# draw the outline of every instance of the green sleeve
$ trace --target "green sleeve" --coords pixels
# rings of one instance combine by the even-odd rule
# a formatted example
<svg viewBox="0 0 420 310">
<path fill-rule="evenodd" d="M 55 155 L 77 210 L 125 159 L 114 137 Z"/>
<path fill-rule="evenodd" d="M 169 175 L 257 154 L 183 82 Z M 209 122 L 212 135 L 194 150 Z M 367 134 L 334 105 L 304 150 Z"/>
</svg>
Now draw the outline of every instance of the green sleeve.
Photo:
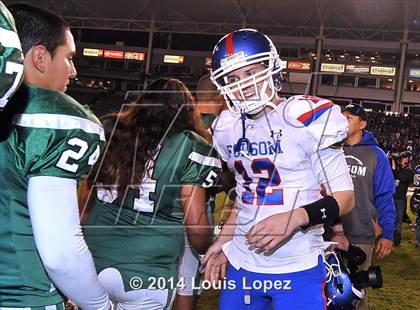
<svg viewBox="0 0 420 310">
<path fill-rule="evenodd" d="M 15 150 L 20 160 L 19 161 L 24 174 L 29 178 L 35 176 L 51 176 L 75 179 L 80 180 L 86 177 L 89 172 L 91 167 L 96 161 L 99 155 L 103 141 L 100 140 L 98 135 L 93 133 L 87 133 L 80 129 L 58 129 L 36 128 L 18 127 L 19 133 L 16 137 Z"/>
<path fill-rule="evenodd" d="M 186 154 L 187 158 L 186 163 L 183 170 L 183 174 L 181 178 L 181 183 L 186 184 L 193 184 L 201 187 L 208 188 L 216 184 L 218 178 L 221 171 L 221 163 L 216 151 L 206 142 L 196 137 L 192 142 L 192 146 L 190 149 L 188 154 Z"/>
</svg>

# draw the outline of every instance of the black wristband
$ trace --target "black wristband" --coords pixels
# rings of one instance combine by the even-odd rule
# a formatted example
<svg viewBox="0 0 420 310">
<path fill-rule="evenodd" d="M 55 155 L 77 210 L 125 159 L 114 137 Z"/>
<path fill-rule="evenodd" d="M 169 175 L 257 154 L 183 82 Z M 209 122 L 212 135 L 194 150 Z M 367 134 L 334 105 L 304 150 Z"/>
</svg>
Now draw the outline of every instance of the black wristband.
<svg viewBox="0 0 420 310">
<path fill-rule="evenodd" d="M 329 223 L 333 223 L 339 219 L 339 206 L 335 198 L 331 196 L 326 196 L 321 199 L 309 204 L 302 206 L 308 214 L 309 222 L 304 228 L 319 224 Z"/>
<path fill-rule="evenodd" d="M 331 222 L 331 226 L 334 226 L 338 224 L 341 224 L 341 219 L 339 216 L 336 220 Z"/>
</svg>

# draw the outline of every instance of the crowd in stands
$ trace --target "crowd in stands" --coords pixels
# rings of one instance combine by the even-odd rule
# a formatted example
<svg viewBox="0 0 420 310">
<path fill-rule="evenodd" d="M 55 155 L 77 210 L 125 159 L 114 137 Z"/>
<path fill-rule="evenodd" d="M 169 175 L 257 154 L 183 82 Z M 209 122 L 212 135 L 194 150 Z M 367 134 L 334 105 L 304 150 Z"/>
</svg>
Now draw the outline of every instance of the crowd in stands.
<svg viewBox="0 0 420 310">
<path fill-rule="evenodd" d="M 403 116 L 405 115 L 386 115 L 383 113 L 370 112 L 369 115 L 368 130 L 372 131 L 378 141 L 379 145 L 389 156 L 393 154 L 408 150 L 412 151 L 413 157 L 412 163 L 414 166 L 419 163 L 420 157 L 420 125 L 419 127 L 420 118 L 413 115 Z"/>
</svg>

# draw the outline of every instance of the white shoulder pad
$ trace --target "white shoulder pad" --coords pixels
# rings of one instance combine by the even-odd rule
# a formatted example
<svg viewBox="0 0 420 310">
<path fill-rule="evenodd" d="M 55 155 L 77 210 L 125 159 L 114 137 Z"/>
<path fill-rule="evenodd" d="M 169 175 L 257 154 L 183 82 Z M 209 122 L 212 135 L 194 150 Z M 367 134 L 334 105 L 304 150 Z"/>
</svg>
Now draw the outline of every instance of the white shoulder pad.
<svg viewBox="0 0 420 310">
<path fill-rule="evenodd" d="M 295 125 L 308 127 L 309 125 L 330 108 L 334 104 L 330 100 L 322 98 L 306 95 L 297 95 L 289 98 L 285 103 L 285 119 Z"/>
<path fill-rule="evenodd" d="M 221 113 L 213 122 L 210 127 L 210 129 L 211 133 L 214 137 L 215 133 L 219 133 L 224 131 L 228 129 L 232 126 L 232 122 L 237 118 L 239 118 L 239 113 L 237 116 L 228 110 L 225 110 L 221 112 Z"/>
<path fill-rule="evenodd" d="M 239 113 L 238 115 L 234 114 L 228 110 L 225 110 L 215 119 L 210 127 L 211 133 L 213 137 L 213 144 L 222 160 L 227 161 L 229 157 L 229 154 L 225 147 L 226 137 L 226 136 L 230 134 L 233 129 L 233 125 L 235 121 L 239 118 Z"/>
<path fill-rule="evenodd" d="M 348 123 L 345 117 L 342 115 L 340 107 L 334 104 L 331 100 L 307 95 L 301 95 L 297 96 L 293 96 L 287 100 L 285 110 L 285 119 L 292 125 L 298 127 L 305 128 L 306 141 L 311 141 L 313 142 L 306 145 L 308 153 L 312 153 L 320 149 L 324 149 L 338 142 L 342 141 L 347 137 L 348 127 Z"/>
</svg>

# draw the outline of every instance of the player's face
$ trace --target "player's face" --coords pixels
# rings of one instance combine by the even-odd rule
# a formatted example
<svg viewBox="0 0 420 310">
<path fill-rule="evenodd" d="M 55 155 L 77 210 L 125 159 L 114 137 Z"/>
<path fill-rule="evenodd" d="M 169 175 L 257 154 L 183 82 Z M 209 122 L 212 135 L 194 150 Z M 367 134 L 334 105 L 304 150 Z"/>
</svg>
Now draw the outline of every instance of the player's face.
<svg viewBox="0 0 420 310">
<path fill-rule="evenodd" d="M 343 114 L 347 119 L 349 124 L 349 127 L 348 136 L 351 137 L 355 135 L 360 134 L 362 130 L 366 127 L 366 121 L 362 120 L 360 117 L 353 114 L 347 111 L 344 111 Z"/>
<path fill-rule="evenodd" d="M 73 59 L 76 50 L 73 36 L 68 28 L 65 32 L 65 40 L 64 44 L 57 47 L 54 54 L 54 57 L 49 57 L 47 61 L 46 71 L 46 75 L 48 88 L 62 92 L 66 91 L 67 87 L 70 78 L 74 78 L 77 74 L 73 61 Z"/>
<path fill-rule="evenodd" d="M 260 64 L 251 64 L 251 65 L 240 68 L 229 73 L 227 75 L 228 82 L 229 84 L 238 82 L 244 79 L 249 78 L 261 71 L 265 69 L 264 65 Z M 260 81 L 257 85 L 257 91 L 253 83 L 246 83 L 248 84 L 252 84 L 247 87 L 242 88 L 242 92 L 245 98 L 245 100 L 249 99 L 249 100 L 253 99 L 258 98 L 264 81 Z M 239 100 L 244 100 L 239 90 L 238 90 L 233 93 L 235 97 Z"/>
<path fill-rule="evenodd" d="M 409 157 L 405 157 L 400 159 L 400 164 L 405 167 L 406 166 L 408 166 L 410 162 L 410 158 Z"/>
<path fill-rule="evenodd" d="M 206 104 L 210 106 L 211 106 L 211 110 L 213 111 L 213 114 L 218 115 L 224 110 L 227 109 L 226 103 L 225 102 L 222 96 L 220 94 L 216 96 L 215 96 L 204 103 Z"/>
</svg>

